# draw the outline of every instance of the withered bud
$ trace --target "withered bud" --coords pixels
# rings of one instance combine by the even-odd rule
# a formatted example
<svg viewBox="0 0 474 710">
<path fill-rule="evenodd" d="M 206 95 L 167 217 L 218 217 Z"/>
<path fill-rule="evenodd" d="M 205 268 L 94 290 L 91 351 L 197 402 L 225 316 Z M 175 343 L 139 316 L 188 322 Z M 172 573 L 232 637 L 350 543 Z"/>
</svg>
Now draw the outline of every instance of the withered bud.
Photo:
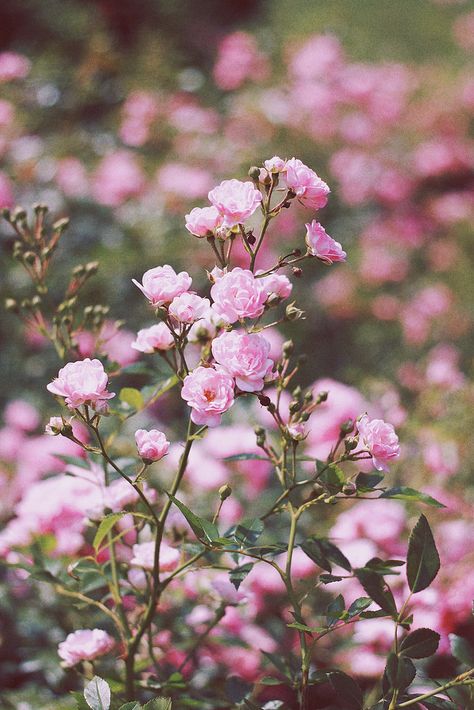
<svg viewBox="0 0 474 710">
<path fill-rule="evenodd" d="M 300 319 L 304 317 L 304 312 L 295 306 L 294 303 L 292 303 L 286 306 L 285 315 L 286 320 L 293 321 Z"/>
<path fill-rule="evenodd" d="M 342 493 L 347 496 L 350 496 L 355 494 L 357 490 L 356 486 L 353 482 L 349 481 L 347 482 L 346 482 L 342 489 Z"/>
<path fill-rule="evenodd" d="M 247 235 L 247 240 L 250 245 L 254 245 L 256 243 L 256 239 L 253 233 L 249 232 Z"/>
<path fill-rule="evenodd" d="M 297 278 L 299 278 L 302 276 L 303 272 L 303 271 L 301 268 L 297 267 L 293 267 L 292 270 L 293 275 Z"/>
</svg>

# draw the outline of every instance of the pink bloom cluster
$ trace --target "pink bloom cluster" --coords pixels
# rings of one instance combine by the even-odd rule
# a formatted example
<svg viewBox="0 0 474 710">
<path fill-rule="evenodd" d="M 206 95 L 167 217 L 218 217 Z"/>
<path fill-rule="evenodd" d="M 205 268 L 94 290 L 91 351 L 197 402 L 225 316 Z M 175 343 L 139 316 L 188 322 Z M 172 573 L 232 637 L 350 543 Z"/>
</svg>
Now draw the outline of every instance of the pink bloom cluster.
<svg viewBox="0 0 474 710">
<path fill-rule="evenodd" d="M 306 224 L 307 231 L 306 234 L 306 242 L 310 253 L 318 258 L 325 263 L 330 264 L 337 262 L 345 261 L 347 256 L 346 252 L 342 248 L 341 244 L 328 235 L 322 225 L 314 219 L 310 224 Z"/>
<path fill-rule="evenodd" d="M 324 207 L 327 203 L 330 190 L 327 184 L 310 168 L 297 158 L 292 158 L 286 162 L 285 169 L 286 182 L 289 189 L 293 191 L 301 203 L 306 207 L 316 209 Z"/>
<path fill-rule="evenodd" d="M 136 338 L 130 346 L 134 349 L 144 353 L 152 353 L 156 351 L 165 351 L 174 347 L 175 341 L 169 328 L 163 321 L 148 328 L 139 330 Z"/>
<path fill-rule="evenodd" d="M 179 296 L 191 288 L 192 279 L 187 272 L 180 272 L 177 274 L 173 268 L 168 265 L 156 267 L 145 272 L 140 283 L 133 278 L 133 282 L 142 292 L 150 302 L 155 307 L 171 303 L 175 297 Z"/>
<path fill-rule="evenodd" d="M 115 645 L 114 639 L 105 631 L 101 629 L 82 629 L 69 634 L 64 641 L 59 644 L 58 649 L 58 654 L 66 666 L 71 667 L 82 661 L 90 661 L 96 658 L 104 655 L 111 651 Z"/>
<path fill-rule="evenodd" d="M 269 355 L 271 345 L 260 333 L 248 334 L 244 332 L 232 331 L 223 333 L 212 341 L 212 354 L 221 368 L 234 378 L 238 387 L 243 391 L 250 392 L 260 391 L 263 387 L 265 378 L 269 376 L 274 364 Z"/>
<path fill-rule="evenodd" d="M 222 414 L 228 410 L 234 402 L 234 382 L 231 376 L 221 369 L 199 366 L 192 372 L 185 377 L 181 393 L 182 397 L 192 409 L 191 418 L 194 423 L 199 425 L 216 426 L 220 424 Z"/>
<path fill-rule="evenodd" d="M 255 277 L 251 271 L 237 267 L 232 270 L 219 276 L 211 289 L 211 295 L 214 302 L 213 308 L 217 315 L 229 324 L 233 323 L 244 318 L 256 318 L 263 314 L 268 294 L 264 281 Z"/>
<path fill-rule="evenodd" d="M 219 185 L 209 192 L 208 197 L 211 203 L 222 217 L 222 227 L 231 228 L 238 224 L 244 223 L 256 210 L 259 206 L 262 200 L 262 195 L 260 191 L 255 188 L 254 184 L 250 181 L 243 182 L 236 179 L 222 181 Z"/>
<path fill-rule="evenodd" d="M 89 404 L 96 408 L 104 405 L 107 400 L 116 395 L 107 391 L 108 377 L 101 362 L 96 359 L 87 358 L 81 361 L 69 363 L 60 369 L 57 378 L 47 385 L 47 390 L 58 396 L 64 397 L 67 405 L 70 409 L 74 409 L 84 404 Z"/>
<path fill-rule="evenodd" d="M 145 463 L 151 463 L 159 460 L 168 453 L 170 443 L 163 432 L 153 429 L 148 431 L 143 429 L 140 429 L 135 432 L 135 439 L 139 456 L 142 458 Z"/>
</svg>

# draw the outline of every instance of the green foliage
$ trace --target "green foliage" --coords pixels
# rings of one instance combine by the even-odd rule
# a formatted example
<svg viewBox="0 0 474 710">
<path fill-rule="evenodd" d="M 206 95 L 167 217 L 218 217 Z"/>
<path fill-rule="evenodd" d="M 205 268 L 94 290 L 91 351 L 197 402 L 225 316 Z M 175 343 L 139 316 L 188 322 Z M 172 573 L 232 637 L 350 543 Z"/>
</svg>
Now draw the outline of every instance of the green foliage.
<svg viewBox="0 0 474 710">
<path fill-rule="evenodd" d="M 435 578 L 440 568 L 440 561 L 439 556 L 433 536 L 428 522 L 425 516 L 421 515 L 412 531 L 409 541 L 407 560 L 407 577 L 410 589 L 414 593 L 421 591 L 428 587 Z"/>
<path fill-rule="evenodd" d="M 354 574 L 370 598 L 380 606 L 382 610 L 391 615 L 396 615 L 397 609 L 393 595 L 388 585 L 382 575 L 367 567 L 354 569 Z"/>
<path fill-rule="evenodd" d="M 336 545 L 326 538 L 320 538 L 313 536 L 301 544 L 301 548 L 310 559 L 312 559 L 318 566 L 332 574 L 332 563 L 351 573 L 352 568 L 349 561 Z"/>
<path fill-rule="evenodd" d="M 444 504 L 441 503 L 432 497 L 414 489 L 402 486 L 387 489 L 381 494 L 380 498 L 396 499 L 409 501 L 420 502 L 439 508 L 445 508 Z"/>
<path fill-rule="evenodd" d="M 329 672 L 329 677 L 330 683 L 342 708 L 345 710 L 360 710 L 363 706 L 363 695 L 361 689 L 354 679 L 341 671 Z"/>
<path fill-rule="evenodd" d="M 403 640 L 400 646 L 400 653 L 405 656 L 416 659 L 426 658 L 436 653 L 440 639 L 440 635 L 436 632 L 426 628 L 419 628 L 406 636 Z"/>
</svg>

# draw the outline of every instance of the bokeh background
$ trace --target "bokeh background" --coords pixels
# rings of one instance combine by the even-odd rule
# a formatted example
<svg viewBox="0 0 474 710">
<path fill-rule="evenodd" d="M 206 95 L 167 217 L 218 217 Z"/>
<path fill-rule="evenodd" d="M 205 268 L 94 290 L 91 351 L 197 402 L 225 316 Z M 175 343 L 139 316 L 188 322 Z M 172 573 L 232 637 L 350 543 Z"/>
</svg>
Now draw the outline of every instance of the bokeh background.
<svg viewBox="0 0 474 710">
<path fill-rule="evenodd" d="M 436 513 L 445 545 L 446 572 L 435 598 L 425 601 L 424 614 L 434 613 L 438 631 L 470 633 L 470 609 L 474 584 L 472 569 L 472 476 L 474 412 L 473 361 L 474 278 L 473 220 L 474 212 L 474 12 L 469 2 L 442 0 L 331 0 L 241 0 L 238 4 L 216 0 L 102 0 L 14 0 L 0 5 L 0 202 L 3 207 L 46 202 L 55 218 L 69 216 L 72 221 L 59 249 L 48 304 L 58 299 L 74 264 L 100 260 L 99 274 L 87 287 L 86 302 L 110 304 L 109 330 L 100 345 L 83 341 L 84 355 L 95 351 L 127 366 L 139 355 L 129 347 L 135 332 L 151 321 L 140 294 L 130 283 L 147 269 L 165 262 L 190 269 L 196 283 L 205 286 L 206 249 L 184 229 L 184 213 L 206 203 L 207 191 L 224 178 L 246 179 L 248 168 L 274 155 L 299 157 L 331 185 L 332 197 L 321 222 L 348 252 L 348 263 L 334 268 L 305 269 L 293 292 L 306 313 L 300 350 L 309 354 L 300 376 L 302 385 L 329 379 L 358 390 L 361 397 L 398 428 L 404 452 L 394 480 L 427 491 L 448 504 L 447 511 Z M 25 494 L 25 485 L 15 485 L 27 469 L 35 481 L 52 473 L 51 443 L 39 433 L 53 406 L 43 387 L 57 369 L 57 359 L 41 338 L 10 313 L 2 313 L 0 361 L 3 428 L 0 432 L 0 514 L 7 525 Z M 41 603 L 17 580 L 18 589 L 0 600 L 0 691 L 5 707 L 52 707 L 52 698 L 75 684 L 55 667 L 55 643 L 68 624 L 43 588 Z M 301 208 L 286 214 L 272 230 L 263 264 L 303 243 L 306 212 Z M 0 296 L 20 298 L 31 293 L 22 266 L 10 258 L 14 239 L 8 224 L 0 225 L 2 274 Z M 342 411 L 356 391 L 341 389 L 339 396 Z M 377 639 L 365 639 L 366 650 L 376 656 Z M 282 340 L 297 332 L 290 323 L 280 331 Z M 370 537 L 373 533 L 354 526 L 354 534 Z M 14 409 L 20 399 L 35 409 Z"/>
</svg>

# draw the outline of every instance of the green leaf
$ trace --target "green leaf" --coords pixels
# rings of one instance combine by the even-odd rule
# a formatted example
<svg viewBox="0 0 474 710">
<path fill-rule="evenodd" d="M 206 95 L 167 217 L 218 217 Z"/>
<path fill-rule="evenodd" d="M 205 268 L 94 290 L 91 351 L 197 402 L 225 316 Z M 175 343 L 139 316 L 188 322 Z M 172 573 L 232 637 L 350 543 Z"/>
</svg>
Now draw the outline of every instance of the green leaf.
<svg viewBox="0 0 474 710">
<path fill-rule="evenodd" d="M 172 701 L 170 698 L 161 697 L 155 698 L 149 701 L 143 706 L 143 710 L 172 710 Z"/>
<path fill-rule="evenodd" d="M 370 598 L 374 601 L 385 611 L 391 615 L 396 614 L 397 610 L 393 595 L 384 578 L 369 568 L 365 567 L 354 570 L 355 575 Z"/>
<path fill-rule="evenodd" d="M 329 672 L 329 677 L 330 683 L 338 699 L 342 704 L 343 710 L 360 710 L 363 706 L 363 695 L 361 690 L 357 683 L 348 675 L 340 671 Z"/>
<path fill-rule="evenodd" d="M 373 600 L 368 597 L 360 597 L 355 600 L 350 606 L 347 611 L 348 615 L 350 619 L 358 615 L 362 612 L 369 606 L 372 604 Z"/>
<path fill-rule="evenodd" d="M 346 481 L 344 473 L 340 467 L 333 463 L 332 462 L 318 477 L 318 481 L 324 485 L 331 494 L 335 494 L 341 491 Z"/>
<path fill-rule="evenodd" d="M 103 518 L 98 528 L 93 541 L 93 546 L 96 553 L 100 547 L 102 542 L 107 535 L 112 529 L 117 522 L 125 513 L 123 512 L 116 513 L 112 513 Z"/>
<path fill-rule="evenodd" d="M 425 516 L 421 515 L 412 531 L 409 540 L 407 559 L 407 577 L 410 590 L 414 593 L 421 591 L 428 587 L 435 578 L 440 568 L 440 560 L 434 539 L 428 522 Z"/>
<path fill-rule="evenodd" d="M 136 701 L 132 701 L 130 702 L 123 704 L 125 705 L 120 706 L 119 710 L 143 710 L 143 706 L 137 702 Z"/>
<path fill-rule="evenodd" d="M 264 530 L 264 524 L 262 520 L 258 519 L 251 519 L 243 521 L 233 528 L 231 528 L 230 534 L 226 534 L 226 537 L 231 536 L 243 547 L 254 545 Z"/>
<path fill-rule="evenodd" d="M 279 671 L 287 678 L 291 678 L 290 670 L 286 662 L 282 659 L 281 655 L 276 654 L 268 652 L 262 651 L 262 653 L 275 667 Z"/>
<path fill-rule="evenodd" d="M 98 676 L 94 676 L 90 682 L 85 686 L 84 693 L 84 697 L 91 710 L 110 710 L 111 695 L 109 686 L 107 682 Z"/>
<path fill-rule="evenodd" d="M 143 396 L 140 391 L 134 388 L 129 387 L 125 387 L 120 390 L 119 397 L 120 401 L 125 404 L 132 409 L 137 411 L 143 408 L 144 402 Z"/>
<path fill-rule="evenodd" d="M 360 472 L 357 476 L 355 480 L 355 484 L 358 491 L 363 492 L 370 492 L 383 480 L 384 476 L 382 473 L 376 472 L 368 474 L 369 473 Z"/>
<path fill-rule="evenodd" d="M 380 610 L 374 610 L 362 611 L 360 614 L 360 618 L 363 619 L 369 619 L 384 618 L 388 616 L 387 612 L 386 612 L 382 609 L 378 609 Z"/>
<path fill-rule="evenodd" d="M 270 676 L 266 676 L 259 680 L 260 684 L 269 686 L 274 685 L 282 685 L 283 681 L 280 679 L 275 678 Z"/>
<path fill-rule="evenodd" d="M 403 640 L 400 646 L 400 653 L 411 658 L 419 659 L 429 657 L 436 653 L 440 639 L 440 635 L 431 629 L 425 628 L 419 628 L 406 636 Z"/>
<path fill-rule="evenodd" d="M 169 494 L 168 493 L 170 499 L 178 508 L 182 513 L 186 519 L 197 538 L 204 541 L 209 544 L 220 538 L 218 528 L 212 523 L 195 515 L 191 510 L 175 497 Z"/>
<path fill-rule="evenodd" d="M 422 502 L 435 507 L 441 508 L 445 508 L 446 506 L 427 494 L 421 492 L 411 488 L 403 486 L 395 487 L 385 490 L 379 497 L 380 498 L 395 499 Z"/>
<path fill-rule="evenodd" d="M 303 631 L 307 633 L 313 633 L 313 629 L 310 627 L 302 623 L 298 622 L 294 621 L 296 622 L 288 623 L 287 626 L 289 628 L 293 628 L 299 631 Z"/>
<path fill-rule="evenodd" d="M 474 667 L 474 650 L 467 640 L 460 636 L 453 634 L 449 634 L 449 639 L 452 655 L 460 662 L 470 667 Z"/>
<path fill-rule="evenodd" d="M 412 661 L 408 658 L 398 656 L 394 653 L 390 653 L 387 660 L 384 675 L 384 692 L 388 692 L 388 689 L 396 689 L 401 691 L 406 689 L 413 681 L 416 675 L 416 669 Z"/>
<path fill-rule="evenodd" d="M 253 567 L 255 563 L 250 562 L 236 567 L 229 572 L 229 578 L 231 582 L 234 586 L 237 591 L 243 581 L 247 576 Z"/>
<path fill-rule="evenodd" d="M 258 454 L 254 453 L 240 453 L 223 458 L 222 460 L 226 462 L 234 462 L 250 460 L 258 460 L 269 461 L 268 457 L 262 456 Z"/>
<path fill-rule="evenodd" d="M 121 368 L 121 374 L 140 375 L 145 375 L 154 376 L 155 372 L 143 362 L 136 362 L 125 366 Z"/>
<path fill-rule="evenodd" d="M 323 584 L 328 584 L 336 582 L 342 581 L 343 577 L 335 575 L 329 574 L 321 574 L 319 577 L 320 582 Z"/>
<path fill-rule="evenodd" d="M 70 691 L 70 694 L 74 699 L 76 703 L 76 710 L 90 710 L 89 706 L 86 702 L 82 693 L 78 691 Z"/>
<path fill-rule="evenodd" d="M 143 408 L 150 406 L 163 395 L 174 387 L 180 381 L 177 375 L 172 375 L 172 376 L 161 382 L 157 385 L 146 386 L 141 389 L 140 393 L 143 400 L 144 401 Z"/>
<path fill-rule="evenodd" d="M 225 691 L 228 698 L 234 703 L 240 703 L 247 697 L 250 695 L 253 689 L 253 684 L 246 681 L 243 678 L 233 675 L 228 677 L 225 683 Z"/>
<path fill-rule="evenodd" d="M 330 573 L 332 572 L 332 563 L 350 572 L 352 568 L 349 561 L 336 545 L 326 538 L 311 537 L 301 544 L 301 548 L 309 558 L 313 560 L 316 564 Z"/>
<path fill-rule="evenodd" d="M 68 465 L 76 466 L 86 470 L 90 470 L 89 462 L 85 459 L 77 456 L 72 456 L 60 454 L 53 454 L 53 456 Z"/>
<path fill-rule="evenodd" d="M 402 566 L 406 563 L 401 560 L 383 560 L 377 557 L 373 557 L 366 563 L 365 567 L 372 570 L 378 574 L 383 576 L 386 575 L 397 575 L 400 574 L 392 569 L 394 567 Z"/>
<path fill-rule="evenodd" d="M 335 599 L 330 602 L 327 608 L 326 613 L 327 620 L 328 626 L 332 626 L 340 619 L 342 615 L 345 611 L 345 601 L 343 596 L 340 593 Z"/>
</svg>

